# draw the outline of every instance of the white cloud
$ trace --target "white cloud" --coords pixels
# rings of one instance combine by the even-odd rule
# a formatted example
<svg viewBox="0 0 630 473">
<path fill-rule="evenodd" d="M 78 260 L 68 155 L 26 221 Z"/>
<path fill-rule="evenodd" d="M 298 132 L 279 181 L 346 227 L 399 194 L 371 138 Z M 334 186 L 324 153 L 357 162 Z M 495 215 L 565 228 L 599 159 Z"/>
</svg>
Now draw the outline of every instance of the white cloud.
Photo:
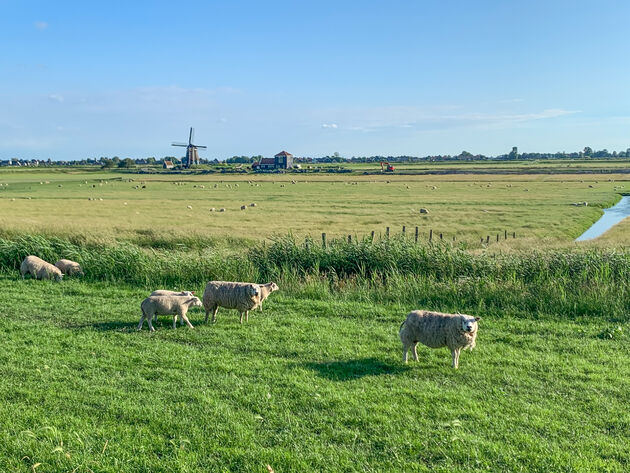
<svg viewBox="0 0 630 473">
<path fill-rule="evenodd" d="M 39 30 L 44 30 L 48 28 L 48 23 L 44 21 L 36 21 L 34 24 L 35 28 Z"/>
<path fill-rule="evenodd" d="M 221 123 L 225 123 L 227 122 L 227 118 L 223 117 L 222 117 L 217 120 Z"/>
<path fill-rule="evenodd" d="M 334 123 L 329 124 L 325 123 L 321 125 L 322 128 L 329 129 L 337 129 L 338 127 L 338 125 Z"/>
<path fill-rule="evenodd" d="M 64 101 L 64 97 L 62 95 L 56 94 L 52 94 L 48 96 L 49 100 L 60 103 Z"/>
</svg>

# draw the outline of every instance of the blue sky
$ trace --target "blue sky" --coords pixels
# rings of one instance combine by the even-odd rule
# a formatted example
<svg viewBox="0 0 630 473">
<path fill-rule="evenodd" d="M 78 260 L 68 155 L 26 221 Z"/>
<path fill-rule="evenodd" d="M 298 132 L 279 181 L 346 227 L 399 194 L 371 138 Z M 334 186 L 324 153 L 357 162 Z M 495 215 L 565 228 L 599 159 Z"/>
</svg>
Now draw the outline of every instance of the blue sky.
<svg viewBox="0 0 630 473">
<path fill-rule="evenodd" d="M 345 156 L 456 154 L 462 151 L 497 155 L 517 146 L 524 151 L 574 151 L 587 146 L 620 150 L 630 147 L 630 36 L 628 32 L 630 1 L 454 1 L 182 2 L 109 1 L 99 2 L 0 0 L 0 160 L 12 157 L 66 159 L 106 156 L 139 157 L 173 155 L 172 141 L 185 141 L 189 125 L 195 127 L 198 144 L 208 145 L 203 157 L 222 159 L 233 155 L 274 154 L 283 149 L 299 156 L 320 156 L 337 152 Z"/>
</svg>

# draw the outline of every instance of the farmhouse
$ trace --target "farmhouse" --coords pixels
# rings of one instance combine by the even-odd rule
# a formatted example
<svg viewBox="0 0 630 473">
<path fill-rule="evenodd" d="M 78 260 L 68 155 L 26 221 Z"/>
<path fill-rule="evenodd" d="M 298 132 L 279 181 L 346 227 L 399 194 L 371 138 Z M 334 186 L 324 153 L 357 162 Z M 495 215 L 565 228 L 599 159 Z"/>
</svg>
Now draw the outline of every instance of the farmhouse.
<svg viewBox="0 0 630 473">
<path fill-rule="evenodd" d="M 173 162 L 169 160 L 164 160 L 163 163 L 163 169 L 172 169 L 174 166 Z"/>
<path fill-rule="evenodd" d="M 285 151 L 281 151 L 281 152 L 275 155 L 274 158 L 263 158 L 257 163 L 252 164 L 252 169 L 261 171 L 266 170 L 289 169 L 293 168 L 293 155 Z"/>
</svg>

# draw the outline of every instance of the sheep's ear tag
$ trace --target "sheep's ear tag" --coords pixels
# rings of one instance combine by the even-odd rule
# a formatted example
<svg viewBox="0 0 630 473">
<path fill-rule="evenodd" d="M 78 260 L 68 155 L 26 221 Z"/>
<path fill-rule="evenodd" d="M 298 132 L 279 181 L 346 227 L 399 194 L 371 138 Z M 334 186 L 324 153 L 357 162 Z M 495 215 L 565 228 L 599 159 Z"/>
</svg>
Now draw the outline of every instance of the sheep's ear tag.
<svg viewBox="0 0 630 473">
<path fill-rule="evenodd" d="M 481 319 L 481 317 L 475 317 L 475 321 L 480 321 Z"/>
</svg>

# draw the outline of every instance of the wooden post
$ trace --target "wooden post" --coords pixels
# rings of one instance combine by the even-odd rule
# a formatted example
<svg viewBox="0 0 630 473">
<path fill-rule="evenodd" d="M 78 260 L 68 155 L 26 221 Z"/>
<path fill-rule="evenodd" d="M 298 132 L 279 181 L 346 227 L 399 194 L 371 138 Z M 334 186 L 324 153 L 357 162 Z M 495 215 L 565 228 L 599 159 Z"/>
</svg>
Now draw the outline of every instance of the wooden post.
<svg viewBox="0 0 630 473">
<path fill-rule="evenodd" d="M 456 238 L 454 235 L 453 237 L 453 242 L 457 241 L 456 240 Z"/>
<path fill-rule="evenodd" d="M 490 239 L 489 235 L 487 235 L 486 240 L 486 244 L 489 244 L 489 239 Z"/>
<path fill-rule="evenodd" d="M 403 225 L 402 230 L 403 235 L 405 235 L 406 231 L 406 226 Z"/>
<path fill-rule="evenodd" d="M 429 237 L 429 241 L 432 241 L 433 234 L 433 230 L 431 228 L 430 230 Z"/>
<path fill-rule="evenodd" d="M 515 238 L 515 232 L 513 232 L 513 238 Z"/>
<path fill-rule="evenodd" d="M 496 237 L 496 241 L 499 242 L 499 234 L 497 234 Z"/>
<path fill-rule="evenodd" d="M 371 231 L 371 239 L 372 243 L 374 241 L 375 231 Z"/>
<path fill-rule="evenodd" d="M 325 250 L 326 246 L 326 233 L 322 233 L 322 246 Z"/>
<path fill-rule="evenodd" d="M 390 234 L 390 227 L 386 227 L 386 238 L 390 239 L 389 238 Z"/>
<path fill-rule="evenodd" d="M 506 241 L 508 237 L 507 233 L 507 230 L 504 230 L 504 238 Z"/>
<path fill-rule="evenodd" d="M 352 241 L 352 236 L 350 233 L 348 236 L 348 243 L 351 243 Z"/>
<path fill-rule="evenodd" d="M 480 242 L 482 245 L 484 240 L 482 236 L 480 239 Z"/>
<path fill-rule="evenodd" d="M 416 226 L 415 229 L 415 243 L 417 243 L 418 242 L 419 230 L 418 226 Z"/>
<path fill-rule="evenodd" d="M 443 234 L 441 233 L 439 235 L 441 241 L 443 238 Z"/>
</svg>

